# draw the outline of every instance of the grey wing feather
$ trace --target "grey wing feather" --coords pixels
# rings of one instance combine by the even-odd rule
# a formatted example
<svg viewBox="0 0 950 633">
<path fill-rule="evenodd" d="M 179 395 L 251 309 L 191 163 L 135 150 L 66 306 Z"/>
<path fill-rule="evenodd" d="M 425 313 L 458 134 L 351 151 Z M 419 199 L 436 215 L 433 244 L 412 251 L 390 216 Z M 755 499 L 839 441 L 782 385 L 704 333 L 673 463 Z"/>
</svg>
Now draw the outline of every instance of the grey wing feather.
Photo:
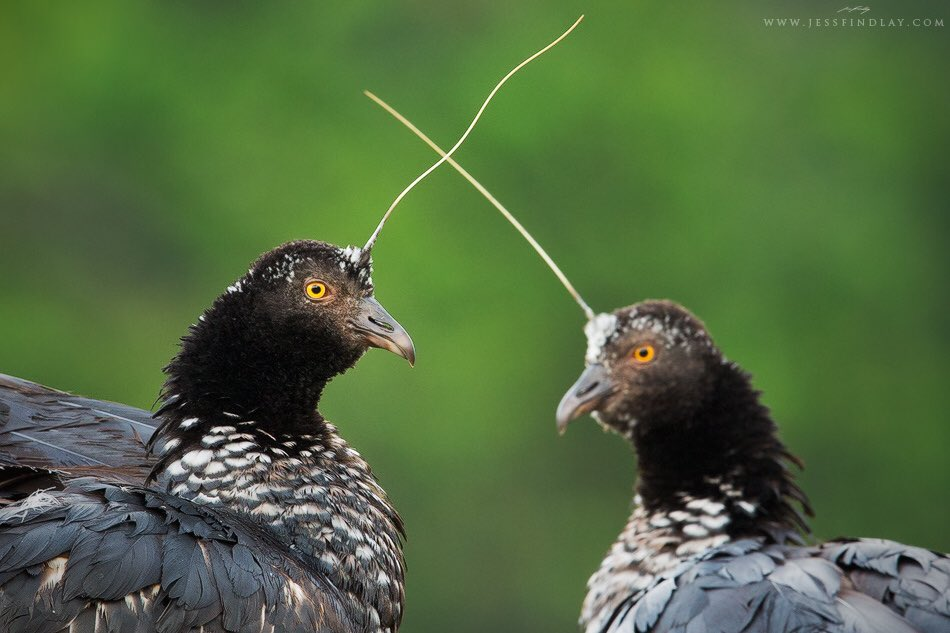
<svg viewBox="0 0 950 633">
<path fill-rule="evenodd" d="M 0 494 L 27 493 L 42 487 L 49 487 L 49 481 L 36 481 L 53 472 L 79 476 L 94 474 L 132 483 L 143 483 L 153 464 L 144 447 L 158 425 L 149 412 L 125 405 L 75 396 L 18 378 L 0 374 L 0 490 Z"/>
<path fill-rule="evenodd" d="M 947 555 L 891 541 L 875 539 L 834 540 L 820 547 L 820 556 L 838 565 L 856 589 L 900 614 L 921 631 L 950 633 L 950 559 Z"/>
<path fill-rule="evenodd" d="M 765 545 L 753 539 L 731 543 L 708 551 L 659 576 L 649 587 L 633 595 L 615 611 L 612 619 L 602 630 L 606 633 L 760 633 L 806 631 L 834 631 L 860 633 L 913 633 L 917 631 L 947 632 L 946 628 L 922 628 L 905 613 L 896 611 L 851 585 L 835 562 L 812 548 Z"/>
<path fill-rule="evenodd" d="M 296 632 L 347 633 L 358 631 L 338 590 L 285 547 L 263 527 L 231 512 L 202 507 L 164 493 L 79 479 L 71 481 L 64 492 L 38 493 L 17 504 L 0 509 L 0 630 L 11 633 L 109 632 L 163 631 L 169 633 L 202 629 L 206 633 L 280 631 Z"/>
</svg>

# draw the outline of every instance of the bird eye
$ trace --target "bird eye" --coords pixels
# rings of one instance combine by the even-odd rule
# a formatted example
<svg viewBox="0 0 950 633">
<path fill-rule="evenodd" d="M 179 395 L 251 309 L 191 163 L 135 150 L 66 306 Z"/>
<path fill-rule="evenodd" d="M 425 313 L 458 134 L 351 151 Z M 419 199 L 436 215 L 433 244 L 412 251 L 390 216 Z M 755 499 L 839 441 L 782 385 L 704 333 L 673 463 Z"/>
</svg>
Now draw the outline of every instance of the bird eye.
<svg viewBox="0 0 950 633">
<path fill-rule="evenodd" d="M 305 290 L 308 298 L 312 300 L 321 300 L 327 298 L 328 294 L 328 287 L 324 282 L 318 281 L 308 281 L 305 287 Z"/>
<path fill-rule="evenodd" d="M 632 355 L 634 361 L 644 364 L 648 363 L 654 359 L 656 354 L 655 348 L 651 345 L 647 344 L 636 347 Z"/>
</svg>

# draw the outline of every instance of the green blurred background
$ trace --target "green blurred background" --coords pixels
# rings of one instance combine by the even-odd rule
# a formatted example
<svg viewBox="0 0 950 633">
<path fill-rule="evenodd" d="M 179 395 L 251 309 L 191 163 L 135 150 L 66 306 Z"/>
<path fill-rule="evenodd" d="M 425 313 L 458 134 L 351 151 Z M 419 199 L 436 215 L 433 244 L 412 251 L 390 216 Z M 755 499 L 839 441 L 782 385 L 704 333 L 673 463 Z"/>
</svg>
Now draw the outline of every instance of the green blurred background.
<svg viewBox="0 0 950 633">
<path fill-rule="evenodd" d="M 768 28 L 763 17 L 835 17 L 840 3 L 716 3 L 688 8 L 660 1 L 491 3 L 421 0 L 399 3 L 112 3 L 12 4 L 0 8 L 0 370 L 91 396 L 150 407 L 178 338 L 201 310 L 261 252 L 294 237 L 362 244 L 393 197 L 436 156 L 360 93 L 372 88 L 447 147 L 451 146 L 497 78 L 584 13 L 588 16 L 574 36 L 510 81 L 457 157 L 532 229 L 596 309 L 606 310 L 649 297 L 676 298 L 703 318 L 726 353 L 754 374 L 792 449 L 808 463 L 802 478 L 817 510 L 815 534 L 883 536 L 950 550 L 948 334 L 948 40 L 945 28 Z M 413 370 L 391 355 L 374 351 L 328 390 L 323 408 L 372 464 L 406 519 L 409 533 L 406 631 L 573 631 L 586 581 L 627 516 L 635 465 L 627 446 L 589 421 L 556 436 L 553 408 L 583 366 L 582 315 L 535 254 L 458 175 L 444 167 L 406 197 L 375 250 L 377 295 L 416 339 L 419 361 Z M 869 17 L 950 17 L 946 3 L 875 3 Z"/>
</svg>

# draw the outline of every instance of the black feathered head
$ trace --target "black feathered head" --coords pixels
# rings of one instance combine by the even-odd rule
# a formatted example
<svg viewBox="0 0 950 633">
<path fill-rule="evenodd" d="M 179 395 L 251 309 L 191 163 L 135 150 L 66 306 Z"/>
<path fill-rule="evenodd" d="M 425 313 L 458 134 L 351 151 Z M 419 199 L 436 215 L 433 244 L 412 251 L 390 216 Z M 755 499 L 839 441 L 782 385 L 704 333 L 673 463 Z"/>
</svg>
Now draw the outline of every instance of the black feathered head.
<svg viewBox="0 0 950 633">
<path fill-rule="evenodd" d="M 585 329 L 588 341 L 585 371 L 561 401 L 557 413 L 558 427 L 563 432 L 570 421 L 586 413 L 591 413 L 608 428 L 629 437 L 635 425 L 659 424 L 672 419 L 685 420 L 702 405 L 713 387 L 715 368 L 723 364 L 723 359 L 700 321 L 683 307 L 668 301 L 645 301 L 607 314 L 600 314 L 589 321 Z"/>
<path fill-rule="evenodd" d="M 231 409 L 274 408 L 284 413 L 296 409 L 312 409 L 327 381 L 351 367 L 369 347 L 384 348 L 414 363 L 414 348 L 409 335 L 374 298 L 371 260 L 357 247 L 342 248 L 323 242 L 306 240 L 287 243 L 262 255 L 245 274 L 216 299 L 183 340 L 181 351 L 168 367 L 167 403 L 172 405 L 185 394 L 213 402 L 213 407 L 227 406 Z"/>
<path fill-rule="evenodd" d="M 368 347 L 384 348 L 414 363 L 414 349 L 407 334 L 375 299 L 372 277 L 372 260 L 362 249 L 350 246 L 342 248 L 320 241 L 302 240 L 287 243 L 262 255 L 243 278 L 237 281 L 218 301 L 222 304 L 236 302 L 252 308 L 255 315 L 275 328 L 274 334 L 282 334 L 303 344 L 308 343 L 326 348 L 327 357 L 336 356 L 342 364 L 340 371 L 351 366 Z"/>
</svg>

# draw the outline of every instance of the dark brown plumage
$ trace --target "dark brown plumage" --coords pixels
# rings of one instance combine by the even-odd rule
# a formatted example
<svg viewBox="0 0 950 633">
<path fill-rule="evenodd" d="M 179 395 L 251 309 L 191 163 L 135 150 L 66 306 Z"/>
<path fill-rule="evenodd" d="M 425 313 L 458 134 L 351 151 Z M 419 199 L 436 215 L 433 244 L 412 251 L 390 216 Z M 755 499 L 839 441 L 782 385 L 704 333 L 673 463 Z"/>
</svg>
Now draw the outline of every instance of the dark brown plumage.
<svg viewBox="0 0 950 633">
<path fill-rule="evenodd" d="M 776 426 L 745 371 L 722 356 L 701 322 L 682 307 L 667 301 L 648 301 L 593 318 L 586 329 L 589 342 L 584 373 L 562 399 L 557 415 L 562 432 L 570 421 L 589 411 L 606 428 L 630 440 L 638 456 L 637 497 L 629 522 L 590 581 L 580 623 L 587 633 L 701 631 L 738 632 L 835 631 L 875 632 L 950 631 L 950 558 L 918 548 L 881 540 L 838 540 L 815 546 L 803 546 L 810 510 L 806 497 L 795 482 L 793 466 L 800 465 L 778 438 Z"/>
</svg>

